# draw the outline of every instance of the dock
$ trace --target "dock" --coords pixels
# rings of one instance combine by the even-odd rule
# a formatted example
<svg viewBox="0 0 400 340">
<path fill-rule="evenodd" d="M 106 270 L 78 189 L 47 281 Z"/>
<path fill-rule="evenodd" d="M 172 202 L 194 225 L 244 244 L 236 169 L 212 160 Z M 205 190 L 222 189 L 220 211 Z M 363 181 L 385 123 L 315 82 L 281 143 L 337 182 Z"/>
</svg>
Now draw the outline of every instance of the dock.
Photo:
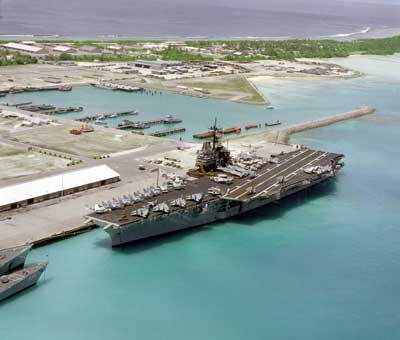
<svg viewBox="0 0 400 340">
<path fill-rule="evenodd" d="M 99 114 L 92 116 L 87 116 L 80 118 L 75 119 L 75 121 L 84 122 L 86 122 L 98 120 L 113 118 L 130 115 L 138 115 L 139 112 L 136 110 L 130 110 L 128 111 L 124 111 L 112 113 Z"/>
<path fill-rule="evenodd" d="M 174 134 L 179 133 L 185 132 L 187 130 L 184 128 L 176 128 L 174 129 L 166 130 L 162 131 L 158 131 L 150 134 L 150 136 L 157 137 L 162 137 Z"/>
</svg>

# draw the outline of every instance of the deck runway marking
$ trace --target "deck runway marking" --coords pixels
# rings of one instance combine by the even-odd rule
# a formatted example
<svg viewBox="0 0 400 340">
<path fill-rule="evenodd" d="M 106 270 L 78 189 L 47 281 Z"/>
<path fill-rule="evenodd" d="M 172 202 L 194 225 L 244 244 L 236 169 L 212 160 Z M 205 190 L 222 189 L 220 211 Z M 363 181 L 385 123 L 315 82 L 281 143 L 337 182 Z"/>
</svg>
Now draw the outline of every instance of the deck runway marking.
<svg viewBox="0 0 400 340">
<path fill-rule="evenodd" d="M 311 154 L 309 154 L 293 163 L 290 164 L 277 173 L 270 177 L 269 177 L 260 183 L 254 186 L 254 188 L 256 188 L 275 178 L 282 173 L 289 170 L 291 167 L 295 166 L 300 163 L 311 157 L 320 151 L 312 151 Z M 236 196 L 236 199 L 238 199 L 247 194 L 246 190 L 245 192 L 241 193 L 240 195 Z M 282 165 L 274 169 L 280 169 L 282 168 L 284 164 L 280 164 Z"/>
<path fill-rule="evenodd" d="M 268 192 L 272 187 L 277 186 L 278 186 L 278 183 L 275 182 L 270 186 L 259 193 L 253 196 L 252 198 L 255 198 L 259 196 Z M 317 156 L 319 157 L 314 159 L 308 163 L 304 165 L 300 168 L 289 174 L 286 176 L 290 176 L 294 174 L 300 169 L 302 169 L 309 164 L 314 162 L 317 161 L 320 156 Z M 272 179 L 274 178 L 280 174 L 290 168 L 286 168 L 274 176 L 268 179 Z M 303 160 L 304 160 L 310 157 L 316 153 L 318 153 L 318 151 L 315 152 L 310 155 L 302 159 Z M 298 161 L 290 166 L 298 165 L 296 164 L 302 161 Z M 263 183 L 259 184 L 259 185 L 263 184 L 268 181 L 264 181 Z"/>
<path fill-rule="evenodd" d="M 254 180 L 264 176 L 270 172 L 284 165 L 285 164 L 309 151 L 311 150 L 307 149 L 306 150 L 302 150 L 302 151 L 297 153 L 293 156 L 290 158 L 285 159 L 282 163 L 278 164 L 273 167 L 268 169 L 262 173 L 259 174 L 255 179 L 251 180 L 248 182 L 241 185 L 239 185 L 233 189 L 230 193 L 231 194 L 236 191 L 247 185 L 249 182 L 254 181 Z"/>
</svg>

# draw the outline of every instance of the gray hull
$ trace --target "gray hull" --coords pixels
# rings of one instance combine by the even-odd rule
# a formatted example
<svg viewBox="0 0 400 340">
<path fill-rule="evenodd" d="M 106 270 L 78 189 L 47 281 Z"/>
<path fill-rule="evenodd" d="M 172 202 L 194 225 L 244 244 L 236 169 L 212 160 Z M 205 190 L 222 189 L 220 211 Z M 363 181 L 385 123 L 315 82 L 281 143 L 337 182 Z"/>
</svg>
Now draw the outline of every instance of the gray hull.
<svg viewBox="0 0 400 340">
<path fill-rule="evenodd" d="M 0 276 L 10 272 L 18 268 L 23 267 L 24 264 L 27 256 L 31 248 L 30 244 L 29 246 L 21 247 L 10 256 L 6 258 L 6 260 L 0 263 Z M 2 250 L 6 252 L 10 250 Z"/>
<path fill-rule="evenodd" d="M 3 278 L 8 276 L 11 280 L 7 283 L 2 283 L 0 279 L 0 302 L 36 284 L 39 279 L 46 268 L 47 264 L 48 263 L 44 263 L 30 268 L 24 269 L 14 272 L 9 275 L 1 277 Z M 3 284 L 7 287 L 2 287 Z M 25 271 L 28 274 L 24 274 Z"/>
<path fill-rule="evenodd" d="M 168 214 L 155 218 L 145 219 L 139 222 L 122 226 L 110 225 L 102 225 L 111 238 L 112 246 L 117 246 L 134 241 L 187 229 L 226 219 L 261 207 L 314 185 L 332 176 L 323 176 L 323 177 L 311 183 L 298 186 L 286 191 L 280 195 L 266 198 L 262 197 L 252 200 L 246 202 L 222 199 L 217 199 L 207 203 L 200 204 L 192 208 Z"/>
</svg>

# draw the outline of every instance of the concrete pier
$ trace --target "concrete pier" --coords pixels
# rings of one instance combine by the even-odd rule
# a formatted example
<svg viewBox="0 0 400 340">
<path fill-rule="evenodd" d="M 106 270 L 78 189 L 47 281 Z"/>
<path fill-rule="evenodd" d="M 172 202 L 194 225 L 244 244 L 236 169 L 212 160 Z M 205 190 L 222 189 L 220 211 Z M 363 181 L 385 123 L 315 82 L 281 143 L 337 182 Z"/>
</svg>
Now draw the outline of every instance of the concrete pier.
<svg viewBox="0 0 400 340">
<path fill-rule="evenodd" d="M 309 130 L 326 126 L 342 121 L 358 118 L 363 116 L 375 113 L 375 109 L 369 106 L 364 106 L 355 110 L 325 118 L 320 119 L 308 122 L 285 127 L 279 130 L 277 136 L 276 143 L 288 144 L 291 135 L 297 133 Z"/>
</svg>

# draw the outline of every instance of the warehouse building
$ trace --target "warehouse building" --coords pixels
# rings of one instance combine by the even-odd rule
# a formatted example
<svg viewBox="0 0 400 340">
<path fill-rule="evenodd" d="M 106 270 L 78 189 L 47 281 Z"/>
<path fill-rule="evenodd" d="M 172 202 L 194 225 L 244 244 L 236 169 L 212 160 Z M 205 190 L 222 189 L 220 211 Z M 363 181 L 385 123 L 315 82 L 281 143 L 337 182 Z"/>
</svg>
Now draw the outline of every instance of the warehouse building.
<svg viewBox="0 0 400 340">
<path fill-rule="evenodd" d="M 99 166 L 68 172 L 31 181 L 0 188 L 0 211 L 4 211 L 24 207 L 33 204 L 82 191 L 116 182 L 120 180 L 120 175 L 109 167 L 104 164 Z"/>
<path fill-rule="evenodd" d="M 29 45 L 18 43 L 8 42 L 10 43 L 8 43 L 1 45 L 5 48 L 15 50 L 20 52 L 38 54 L 43 53 L 45 52 L 43 48 L 38 46 Z"/>
</svg>

